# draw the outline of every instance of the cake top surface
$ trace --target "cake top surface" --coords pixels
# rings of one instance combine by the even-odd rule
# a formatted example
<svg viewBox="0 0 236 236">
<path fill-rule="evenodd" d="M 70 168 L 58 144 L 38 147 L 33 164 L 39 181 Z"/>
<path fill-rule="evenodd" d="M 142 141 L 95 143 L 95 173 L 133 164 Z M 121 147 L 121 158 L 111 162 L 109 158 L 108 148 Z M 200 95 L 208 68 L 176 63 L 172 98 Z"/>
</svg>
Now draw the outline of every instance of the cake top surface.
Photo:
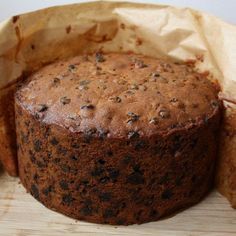
<svg viewBox="0 0 236 236">
<path fill-rule="evenodd" d="M 192 67 L 185 64 L 179 64 L 156 59 L 140 55 L 112 53 L 106 54 L 97 53 L 89 55 L 81 55 L 67 60 L 56 62 L 44 67 L 29 77 L 21 86 L 16 94 L 17 101 L 27 110 L 37 118 L 48 124 L 56 124 L 67 128 L 73 132 L 91 132 L 114 137 L 131 136 L 136 134 L 148 136 L 160 132 L 165 132 L 207 119 L 218 109 L 219 105 L 216 86 L 203 75 L 193 71 Z"/>
</svg>

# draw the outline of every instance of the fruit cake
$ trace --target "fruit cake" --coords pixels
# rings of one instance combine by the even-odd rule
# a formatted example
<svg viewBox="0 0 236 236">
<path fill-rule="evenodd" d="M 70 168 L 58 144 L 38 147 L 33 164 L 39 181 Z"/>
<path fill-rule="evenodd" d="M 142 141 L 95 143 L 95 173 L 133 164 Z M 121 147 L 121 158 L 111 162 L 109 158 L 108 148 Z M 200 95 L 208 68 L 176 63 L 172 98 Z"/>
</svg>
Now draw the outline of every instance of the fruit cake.
<svg viewBox="0 0 236 236">
<path fill-rule="evenodd" d="M 21 182 L 30 193 L 47 207 L 76 219 L 91 222 L 124 225 L 153 221 L 199 202 L 208 192 L 212 184 L 215 165 L 221 109 L 222 105 L 217 96 L 218 92 L 217 85 L 207 79 L 206 75 L 196 72 L 192 66 L 130 53 L 104 53 L 98 52 L 55 62 L 40 69 L 20 84 L 15 95 L 15 108 L 19 172 Z"/>
</svg>

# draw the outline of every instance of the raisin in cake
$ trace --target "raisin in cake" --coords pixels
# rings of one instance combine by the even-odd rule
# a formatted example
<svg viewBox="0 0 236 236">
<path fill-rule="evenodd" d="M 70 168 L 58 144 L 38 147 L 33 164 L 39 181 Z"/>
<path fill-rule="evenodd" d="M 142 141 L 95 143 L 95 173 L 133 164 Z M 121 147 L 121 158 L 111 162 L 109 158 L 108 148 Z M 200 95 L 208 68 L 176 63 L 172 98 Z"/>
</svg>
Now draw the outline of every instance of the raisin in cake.
<svg viewBox="0 0 236 236">
<path fill-rule="evenodd" d="M 16 103 L 15 107 L 18 151 L 19 171 L 20 179 L 27 190 L 38 200 L 48 207 L 76 219 L 99 223 L 120 224 L 129 224 L 153 221 L 198 202 L 205 196 L 212 184 L 216 155 L 218 130 L 221 113 L 221 104 L 218 99 L 216 86 L 203 75 L 193 71 L 191 66 L 159 60 L 139 55 L 114 53 L 106 54 L 97 53 L 92 55 L 81 55 L 71 59 L 57 62 L 43 68 L 29 77 L 19 88 L 15 97 Z"/>
</svg>

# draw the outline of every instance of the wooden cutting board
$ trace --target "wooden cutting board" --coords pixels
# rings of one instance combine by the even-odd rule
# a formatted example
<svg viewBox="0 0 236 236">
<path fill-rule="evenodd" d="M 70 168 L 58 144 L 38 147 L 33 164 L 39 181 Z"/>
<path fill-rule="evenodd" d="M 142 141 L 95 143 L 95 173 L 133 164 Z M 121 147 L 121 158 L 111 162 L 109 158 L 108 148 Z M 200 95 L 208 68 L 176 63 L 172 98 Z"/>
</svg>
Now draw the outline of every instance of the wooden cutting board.
<svg viewBox="0 0 236 236">
<path fill-rule="evenodd" d="M 79 236 L 84 235 L 88 236 L 93 235 L 105 236 L 110 235 L 124 235 L 128 236 L 133 235 L 137 236 L 160 235 L 179 235 L 183 236 L 187 235 L 192 236 L 199 235 L 216 236 L 223 235 L 221 236 L 236 235 L 236 210 L 232 209 L 227 201 L 218 193 L 214 191 L 205 199 L 199 204 L 179 213 L 173 217 L 156 222 L 148 223 L 140 225 L 124 226 L 119 227 L 87 223 L 74 220 L 52 211 L 46 208 L 25 191 L 18 178 L 13 178 L 2 172 L 0 176 L 0 236 L 61 236 L 74 235 Z"/>
</svg>

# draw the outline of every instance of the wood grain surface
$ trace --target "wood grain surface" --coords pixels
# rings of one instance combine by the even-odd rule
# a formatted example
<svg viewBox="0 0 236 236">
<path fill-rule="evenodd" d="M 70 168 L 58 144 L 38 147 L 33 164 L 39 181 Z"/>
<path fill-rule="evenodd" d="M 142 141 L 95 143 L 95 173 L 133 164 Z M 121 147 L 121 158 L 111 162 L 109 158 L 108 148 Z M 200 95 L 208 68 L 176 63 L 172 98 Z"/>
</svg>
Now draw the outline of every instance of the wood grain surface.
<svg viewBox="0 0 236 236">
<path fill-rule="evenodd" d="M 129 236 L 132 235 L 138 236 L 151 235 L 172 235 L 183 236 L 187 235 L 192 236 L 199 235 L 216 236 L 223 235 L 221 236 L 236 235 L 236 210 L 232 209 L 227 201 L 220 194 L 215 191 L 211 193 L 199 204 L 179 213 L 173 217 L 168 218 L 157 222 L 148 223 L 140 225 L 124 226 L 112 226 L 92 224 L 74 220 L 52 211 L 46 208 L 27 193 L 20 183 L 18 178 L 14 178 L 7 176 L 3 171 L 0 175 L 0 236 L 36 236 L 81 235 L 89 236 L 94 235 L 104 236 L 111 235 Z"/>
</svg>

